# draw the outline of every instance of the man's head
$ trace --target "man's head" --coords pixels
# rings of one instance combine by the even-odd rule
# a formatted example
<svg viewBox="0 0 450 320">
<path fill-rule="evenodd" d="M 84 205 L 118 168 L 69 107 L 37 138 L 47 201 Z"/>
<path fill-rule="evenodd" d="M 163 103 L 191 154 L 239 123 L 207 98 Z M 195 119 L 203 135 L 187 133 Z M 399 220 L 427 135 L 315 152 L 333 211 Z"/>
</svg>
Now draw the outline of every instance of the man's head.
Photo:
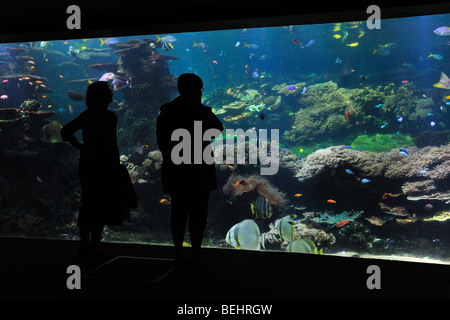
<svg viewBox="0 0 450 320">
<path fill-rule="evenodd" d="M 105 108 L 112 102 L 113 93 L 109 86 L 107 82 L 102 81 L 98 81 L 89 85 L 86 95 L 86 99 L 85 103 L 88 108 L 96 109 Z"/>
<path fill-rule="evenodd" d="M 203 90 L 203 83 L 200 77 L 192 73 L 184 73 L 179 76 L 177 86 L 180 96 L 188 98 L 201 98 Z"/>
</svg>

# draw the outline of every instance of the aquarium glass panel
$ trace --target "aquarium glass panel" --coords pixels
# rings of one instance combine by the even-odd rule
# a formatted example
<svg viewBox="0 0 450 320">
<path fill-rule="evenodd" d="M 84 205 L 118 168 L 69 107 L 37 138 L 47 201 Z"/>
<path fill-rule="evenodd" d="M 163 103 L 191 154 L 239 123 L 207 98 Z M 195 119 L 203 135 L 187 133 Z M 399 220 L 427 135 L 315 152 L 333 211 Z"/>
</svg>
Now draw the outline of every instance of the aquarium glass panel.
<svg viewBox="0 0 450 320">
<path fill-rule="evenodd" d="M 60 128 L 86 110 L 85 93 L 90 83 L 101 80 L 109 82 L 114 94 L 110 108 L 118 117 L 118 141 L 121 163 L 127 168 L 139 200 L 139 207 L 132 211 L 127 226 L 105 227 L 103 241 L 172 245 L 170 226 L 171 198 L 163 192 L 160 178 L 162 158 L 156 142 L 155 125 L 160 106 L 177 97 L 177 77 L 183 73 L 195 73 L 205 82 L 202 103 L 212 108 L 226 129 L 214 143 L 218 189 L 210 194 L 208 222 L 203 247 L 250 250 L 381 258 L 440 263 L 450 263 L 450 78 L 450 39 L 449 14 L 381 20 L 381 29 L 368 29 L 364 21 L 163 34 L 141 35 L 0 44 L 0 236 L 79 240 L 77 218 L 80 206 L 81 190 L 78 178 L 78 150 L 61 139 Z M 191 246 L 188 232 L 184 244 Z"/>
</svg>

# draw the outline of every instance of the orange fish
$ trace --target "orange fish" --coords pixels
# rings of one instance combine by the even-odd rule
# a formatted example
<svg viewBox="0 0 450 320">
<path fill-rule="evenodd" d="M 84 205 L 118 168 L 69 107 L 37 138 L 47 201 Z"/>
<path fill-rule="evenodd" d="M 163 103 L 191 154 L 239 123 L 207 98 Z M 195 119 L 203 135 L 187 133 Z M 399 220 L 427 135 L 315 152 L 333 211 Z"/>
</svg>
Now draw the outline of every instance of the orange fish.
<svg viewBox="0 0 450 320">
<path fill-rule="evenodd" d="M 336 225 L 336 227 L 341 227 L 350 222 L 348 221 L 350 220 L 345 220 L 338 222 Z"/>
<path fill-rule="evenodd" d="M 160 200 L 160 203 L 165 203 L 169 204 L 171 202 L 167 199 L 164 198 Z"/>
<path fill-rule="evenodd" d="M 293 196 L 297 197 L 301 197 L 303 195 L 299 193 L 298 193 Z"/>
<path fill-rule="evenodd" d="M 293 38 L 293 43 L 296 44 L 300 43 L 297 41 L 299 40 L 294 39 Z"/>
<path fill-rule="evenodd" d="M 350 114 L 350 112 L 349 110 L 346 114 L 346 115 L 344 120 L 347 121 Z"/>
<path fill-rule="evenodd" d="M 239 180 L 236 184 L 237 187 L 239 184 L 244 185 L 248 184 L 246 183 L 248 182 L 244 179 Z"/>
<path fill-rule="evenodd" d="M 383 200 L 389 198 L 391 195 L 391 193 L 384 193 L 382 197 Z"/>
<path fill-rule="evenodd" d="M 327 203 L 336 204 L 336 201 L 332 199 L 328 199 L 327 202 Z"/>
</svg>

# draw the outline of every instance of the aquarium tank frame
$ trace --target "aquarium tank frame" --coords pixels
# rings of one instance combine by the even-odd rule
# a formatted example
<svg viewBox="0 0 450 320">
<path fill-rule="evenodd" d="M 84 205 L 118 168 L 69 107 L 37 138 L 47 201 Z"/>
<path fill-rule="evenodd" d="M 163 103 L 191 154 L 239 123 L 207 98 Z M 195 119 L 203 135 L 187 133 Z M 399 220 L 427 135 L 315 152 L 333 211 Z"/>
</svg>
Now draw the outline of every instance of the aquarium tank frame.
<svg viewBox="0 0 450 320">
<path fill-rule="evenodd" d="M 72 41 L 86 39 L 126 37 L 130 40 L 134 37 L 145 35 L 170 34 L 180 34 L 213 31 L 235 30 L 243 30 L 257 28 L 288 27 L 294 25 L 299 27 L 309 25 L 313 27 L 320 24 L 347 23 L 354 21 L 365 21 L 369 15 L 364 10 L 341 9 L 337 7 L 331 7 L 328 11 L 314 8 L 305 13 L 293 14 L 291 10 L 277 10 L 269 15 L 267 11 L 257 16 L 244 16 L 233 12 L 230 16 L 214 14 L 209 19 L 198 15 L 190 21 L 184 21 L 180 22 L 175 19 L 171 22 L 155 19 L 154 23 L 137 22 L 130 18 L 122 20 L 123 25 L 106 24 L 100 25 L 94 22 L 100 9 L 93 10 L 87 14 L 80 30 L 68 30 L 61 28 L 54 29 L 52 24 L 44 23 L 40 26 L 41 32 L 34 30 L 6 28 L 0 36 L 0 46 L 5 43 L 9 44 L 42 41 L 42 42 L 63 41 L 68 38 Z M 387 218 L 381 221 L 375 216 L 369 215 L 361 219 L 362 211 L 344 210 L 335 213 L 332 209 L 318 212 L 314 215 L 300 215 L 305 209 L 298 209 L 302 205 L 295 205 L 291 200 L 290 207 L 296 214 L 288 214 L 288 210 L 282 211 L 286 215 L 280 216 L 269 224 L 267 222 L 262 242 L 268 246 L 267 250 L 277 250 L 277 245 L 288 251 L 319 254 L 322 247 L 333 244 L 337 241 L 327 227 L 331 226 L 339 228 L 350 239 L 352 234 L 357 234 L 352 241 L 359 243 L 365 242 L 361 238 L 372 236 L 360 226 L 350 229 L 351 222 L 364 219 L 374 226 L 386 223 Z M 282 178 L 272 177 L 262 177 L 250 171 L 246 174 L 233 173 L 235 169 L 233 164 L 224 163 L 222 167 L 231 166 L 228 177 L 223 186 L 218 186 L 220 195 L 216 195 L 213 199 L 227 202 L 223 195 L 239 197 L 256 191 L 266 199 L 265 208 L 249 197 L 245 198 L 248 203 L 252 202 L 251 210 L 258 211 L 257 215 L 269 215 L 267 207 L 281 208 L 287 204 L 286 193 L 279 189 Z M 370 137 L 361 137 L 355 138 L 353 146 L 336 146 L 325 148 L 323 152 L 313 153 L 318 150 L 306 150 L 300 152 L 311 156 L 308 163 L 307 156 L 302 157 L 287 148 L 283 149 L 290 157 L 281 159 L 284 161 L 299 158 L 297 164 L 301 163 L 303 167 L 297 169 L 295 178 L 289 181 L 304 181 L 309 177 L 333 165 L 330 154 L 338 154 L 342 159 L 356 157 L 361 145 L 367 146 L 374 141 L 383 141 L 377 144 L 386 145 L 396 139 L 401 140 L 404 144 L 407 138 L 400 135 L 380 136 L 374 134 Z M 148 156 L 140 158 L 142 165 L 134 164 L 127 153 L 122 155 L 121 162 L 127 166 L 138 193 L 144 189 L 138 184 L 140 180 L 145 181 L 145 174 L 149 175 L 153 172 L 158 172 L 161 164 L 161 156 L 153 149 L 146 150 L 146 145 L 125 134 L 121 143 L 139 145 L 141 149 L 129 151 L 140 155 L 144 153 Z M 30 227 L 31 232 L 25 237 L 30 238 L 36 238 L 46 237 L 45 231 L 40 229 L 40 221 L 49 221 L 57 225 L 59 217 L 53 216 L 48 216 L 39 199 L 33 199 L 33 214 L 28 215 L 23 208 L 10 208 L 17 216 L 25 218 L 18 223 L 3 218 L 3 222 L 19 230 Z M 433 4 L 382 8 L 382 22 L 389 19 L 424 16 L 446 13 L 450 13 L 450 3 L 437 3 Z M 35 161 L 36 167 L 43 168 L 42 172 L 51 167 L 62 169 L 69 163 L 73 165 L 76 161 L 76 156 L 72 154 L 63 161 L 53 154 L 57 152 L 71 154 L 66 145 L 52 145 L 43 150 L 45 162 L 39 160 L 34 150 L 15 150 L 22 153 L 9 153 L 8 156 L 26 155 Z M 29 102 L 25 105 L 21 104 L 16 109 L 20 107 L 26 116 L 33 119 L 29 119 L 34 134 L 40 135 L 41 139 L 50 143 L 52 139 L 56 139 L 53 134 L 55 128 L 38 110 L 42 107 L 33 102 Z M 38 185 L 49 184 L 39 197 L 45 197 L 45 192 L 55 192 L 54 186 L 73 177 L 76 172 L 74 166 L 71 172 L 66 172 L 58 177 L 45 175 L 41 173 L 35 174 L 27 162 L 18 162 L 24 167 L 23 174 L 32 174 L 34 183 Z M 416 222 L 418 218 L 403 207 L 380 203 L 380 210 L 389 217 L 391 216 L 405 224 Z M 345 168 L 345 172 L 337 173 L 333 170 L 341 167 L 338 163 L 330 174 L 341 178 L 351 176 L 358 180 L 365 189 L 370 183 L 377 183 L 377 178 L 368 178 L 359 174 L 363 169 L 356 164 L 351 167 Z M 149 47 L 153 43 L 161 52 L 161 47 L 157 47 L 154 41 L 141 39 L 140 43 L 133 47 L 115 47 L 116 53 L 121 55 L 122 63 L 130 63 L 124 68 L 132 68 L 131 63 L 135 57 L 127 55 L 130 49 L 135 49 L 145 42 Z M 151 220 L 139 211 L 134 215 L 143 223 L 168 223 L 169 206 L 164 207 L 166 198 L 162 195 L 157 199 L 165 216 L 159 220 Z M 323 92 L 337 90 L 337 87 L 328 86 L 309 88 L 304 84 L 297 88 L 296 83 L 292 85 L 294 89 L 278 87 L 279 95 L 289 96 L 288 89 L 297 94 L 306 87 L 312 94 L 316 90 Z M 120 239 L 120 232 L 111 227 L 106 233 L 106 239 L 112 235 L 116 236 L 115 241 L 121 241 L 135 243 L 147 243 L 151 244 L 154 239 L 151 235 L 137 239 Z M 165 64 L 155 59 L 152 63 L 162 66 L 156 71 L 165 73 L 164 80 L 158 79 L 174 92 L 174 79 Z M 408 240 L 394 235 L 381 241 L 371 240 L 371 245 L 382 247 L 392 247 L 398 243 L 402 245 Z M 77 194 L 71 193 L 70 195 L 62 199 L 67 206 L 55 205 L 54 212 L 68 210 L 76 211 Z M 400 161 L 409 156 L 412 162 L 420 160 L 414 157 L 407 148 L 400 148 L 398 152 L 385 155 L 394 161 Z M 230 86 L 228 95 L 242 96 L 241 102 L 255 97 L 258 93 L 247 91 L 244 95 L 239 88 Z M 421 223 L 446 220 L 445 210 L 441 210 L 433 215 L 424 215 Z M 245 105 L 250 111 L 259 113 L 263 111 L 258 109 L 264 99 L 257 103 Z M 225 226 L 221 226 L 220 231 L 224 238 L 238 222 Z M 380 158 L 376 156 L 368 156 L 362 160 L 372 163 L 381 162 Z M 172 93 L 167 92 L 158 100 L 159 104 L 173 97 Z M 438 156 L 444 156 L 447 151 L 426 150 L 422 153 L 438 154 Z M 329 162 L 318 169 L 317 163 L 313 163 L 314 157 Z M 212 247 L 221 247 L 228 246 L 223 242 L 218 242 L 217 236 L 214 243 L 207 243 Z M 391 192 L 382 192 L 383 200 L 388 198 L 392 199 L 398 195 Z M 36 84 L 45 81 L 39 77 L 28 79 L 21 77 L 20 81 L 29 80 Z M 84 60 L 82 51 L 72 51 L 72 55 L 77 59 Z M 219 91 L 208 92 L 209 100 L 218 99 Z M 31 196 L 34 187 L 24 187 L 24 196 Z M 421 176 L 426 176 L 431 169 L 421 167 L 418 171 Z M 74 234 L 68 234 L 65 230 L 61 239 L 75 239 Z M 29 45 L 36 51 L 48 51 L 46 44 L 42 44 L 39 49 Z M 422 199 L 412 192 L 408 197 L 413 201 Z M 315 240 L 299 242 L 294 246 L 292 239 L 311 239 Z M 129 117 L 123 107 L 118 105 L 116 109 L 123 113 L 124 117 Z M 299 192 L 292 195 L 294 200 L 302 197 L 303 193 Z M 336 203 L 335 199 L 331 198 L 326 201 L 331 206 Z M 213 218 L 210 222 L 220 224 L 223 220 Z M 25 143 L 38 148 L 31 140 L 27 142 L 25 137 Z M 384 94 L 388 93 L 372 92 L 368 89 L 370 95 Z M 163 240 L 170 245 L 170 234 Z M 34 67 L 34 60 L 30 60 L 28 67 Z M 63 16 L 57 20 L 60 24 L 67 16 Z M 440 245 L 441 240 L 437 237 L 435 244 Z M 133 98 L 124 93 L 125 100 Z M 55 114 L 48 113 L 47 117 L 51 119 Z M 142 114 L 143 118 L 149 118 L 150 114 Z M 9 120 L 18 120 L 13 114 Z M 243 238 L 237 234 L 233 237 L 237 239 Z M 135 119 L 128 119 L 128 126 Z M 386 166 L 385 170 L 396 170 Z M 56 76 L 62 79 L 64 75 L 60 74 Z M 139 104 L 139 100 L 135 98 L 134 103 Z M 239 140 L 236 136 L 236 148 Z M 240 184 L 242 180 L 246 180 L 245 184 Z M 271 104 L 276 105 L 276 98 Z M 43 119 L 36 120 L 41 115 Z M 7 182 L 0 181 L 5 186 Z M 392 87 L 385 90 L 394 90 Z M 225 167 L 220 170 L 229 170 Z M 433 260 L 432 263 L 441 263 Z M 85 47 L 79 43 L 80 48 Z M 427 101 L 420 102 L 425 105 Z M 381 151 L 379 150 L 371 149 L 371 151 Z M 14 57 L 21 56 L 17 53 Z M 279 152 L 284 152 L 282 147 Z M 413 165 L 409 162 L 406 166 Z M 235 114 L 230 118 L 236 118 Z M 349 117 L 347 113 L 345 120 Z M 148 124 L 143 122 L 142 126 Z M 347 160 L 346 165 L 351 162 Z M 143 17 L 141 13 L 138 17 Z M 435 59 L 440 59 L 436 55 Z M 441 186 L 436 186 L 437 190 Z M 424 110 L 428 107 L 424 106 Z"/>
</svg>

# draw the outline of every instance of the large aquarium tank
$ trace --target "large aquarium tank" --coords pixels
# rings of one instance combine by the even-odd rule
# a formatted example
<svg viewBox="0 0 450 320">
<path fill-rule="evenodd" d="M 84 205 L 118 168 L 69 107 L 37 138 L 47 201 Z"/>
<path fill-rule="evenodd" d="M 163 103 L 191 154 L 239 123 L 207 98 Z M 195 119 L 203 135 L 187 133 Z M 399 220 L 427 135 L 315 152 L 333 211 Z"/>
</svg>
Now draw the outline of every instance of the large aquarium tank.
<svg viewBox="0 0 450 320">
<path fill-rule="evenodd" d="M 196 73 L 204 82 L 203 103 L 211 108 L 224 124 L 222 144 L 214 145 L 219 190 L 211 192 L 208 221 L 203 246 L 225 250 L 255 250 L 390 259 L 448 264 L 450 259 L 450 91 L 450 14 L 382 19 L 380 29 L 368 29 L 365 21 L 357 21 L 164 34 L 141 34 L 122 37 L 104 37 L 0 44 L 0 236 L 78 240 L 77 218 L 81 193 L 77 170 L 79 151 L 61 140 L 60 129 L 86 109 L 84 102 L 87 86 L 94 81 L 107 81 L 114 90 L 114 101 L 109 107 L 118 117 L 118 139 L 121 163 L 127 167 L 140 203 L 125 227 L 105 227 L 102 241 L 171 245 L 170 220 L 171 198 L 162 191 L 160 175 L 162 159 L 156 143 L 155 125 L 160 106 L 179 95 L 176 89 L 177 77 L 183 73 Z M 270 155 L 269 162 L 251 158 L 251 149 Z M 190 246 L 187 232 L 184 245 Z"/>
</svg>

